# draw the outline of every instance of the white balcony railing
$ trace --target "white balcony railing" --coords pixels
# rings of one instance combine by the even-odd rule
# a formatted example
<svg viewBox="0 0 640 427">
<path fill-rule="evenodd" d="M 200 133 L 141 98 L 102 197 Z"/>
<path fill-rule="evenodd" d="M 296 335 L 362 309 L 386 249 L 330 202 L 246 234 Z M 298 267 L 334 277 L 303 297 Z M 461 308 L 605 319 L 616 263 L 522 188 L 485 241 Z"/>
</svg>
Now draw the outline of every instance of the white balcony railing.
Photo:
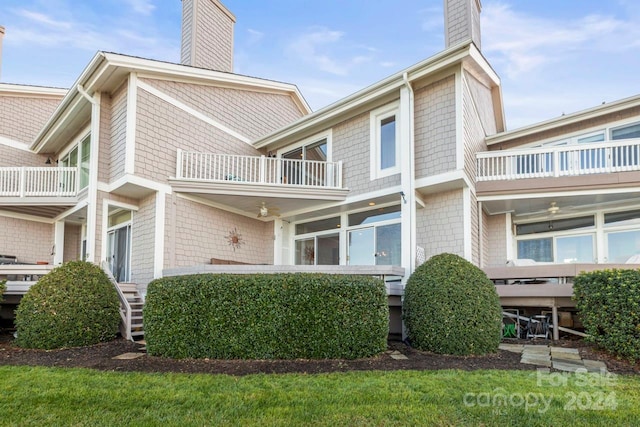
<svg viewBox="0 0 640 427">
<path fill-rule="evenodd" d="M 72 197 L 77 195 L 78 181 L 78 169 L 74 167 L 2 167 L 0 170 L 0 197 Z"/>
<path fill-rule="evenodd" d="M 594 174 L 633 171 L 640 171 L 640 139 L 634 139 L 621 141 L 563 146 L 544 147 L 532 149 L 510 150 L 477 153 L 477 181 L 513 180 L 518 179 L 575 176 Z"/>
<path fill-rule="evenodd" d="M 342 162 L 331 162 L 275 158 L 263 156 L 244 156 L 190 152 L 178 150 L 176 179 L 207 182 L 222 182 L 244 184 L 261 184 L 291 186 L 300 186 L 322 188 L 342 188 Z"/>
</svg>

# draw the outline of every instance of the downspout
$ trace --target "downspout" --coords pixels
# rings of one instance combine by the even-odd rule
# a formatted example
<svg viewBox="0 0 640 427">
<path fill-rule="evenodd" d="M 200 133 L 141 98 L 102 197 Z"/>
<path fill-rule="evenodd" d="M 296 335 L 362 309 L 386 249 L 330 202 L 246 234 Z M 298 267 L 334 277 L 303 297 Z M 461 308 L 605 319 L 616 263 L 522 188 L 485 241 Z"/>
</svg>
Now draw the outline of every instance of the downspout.
<svg viewBox="0 0 640 427">
<path fill-rule="evenodd" d="M 405 269 L 405 273 L 402 281 L 403 287 L 415 269 L 416 259 L 416 205 L 415 182 L 415 146 L 414 123 L 414 92 L 407 75 L 406 71 L 403 75 L 404 86 L 400 90 L 401 147 L 400 155 L 401 167 L 401 208 L 402 264 Z M 405 324 L 402 320 L 402 336 L 403 340 L 407 338 Z M 404 294 L 400 299 L 404 304 Z"/>
<path fill-rule="evenodd" d="M 97 246 L 97 214 L 98 192 L 98 166 L 100 119 L 100 94 L 98 93 L 91 97 L 80 83 L 76 87 L 80 95 L 92 104 L 91 114 L 90 139 L 90 150 L 89 181 L 87 191 L 87 221 L 86 228 L 87 250 L 86 257 L 87 261 L 95 263 L 99 262 L 96 256 Z"/>
<path fill-rule="evenodd" d="M 406 71 L 403 75 L 404 84 L 408 92 L 409 98 L 408 112 L 409 118 L 408 123 L 409 139 L 408 137 L 409 146 L 407 152 L 409 160 L 406 171 L 407 179 L 403 179 L 401 184 L 410 208 L 409 250 L 410 260 L 409 264 L 410 271 L 406 272 L 406 276 L 410 275 L 416 269 L 416 207 L 415 184 L 415 110 L 414 106 L 415 100 L 415 94 L 412 86 L 408 78 Z M 405 173 L 401 174 L 404 178 Z"/>
</svg>

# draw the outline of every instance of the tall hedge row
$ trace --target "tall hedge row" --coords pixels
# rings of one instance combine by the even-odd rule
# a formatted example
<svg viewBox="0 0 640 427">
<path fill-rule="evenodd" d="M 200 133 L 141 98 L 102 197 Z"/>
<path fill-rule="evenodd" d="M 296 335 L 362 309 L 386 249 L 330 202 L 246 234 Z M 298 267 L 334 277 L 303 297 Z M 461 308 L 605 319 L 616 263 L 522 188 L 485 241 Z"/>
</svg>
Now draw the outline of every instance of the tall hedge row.
<svg viewBox="0 0 640 427">
<path fill-rule="evenodd" d="M 357 358 L 375 355 L 385 350 L 388 331 L 388 303 L 383 281 L 371 277 L 312 274 L 229 275 L 202 274 L 158 279 L 149 284 L 144 311 L 145 337 L 149 354 L 175 358 L 266 359 L 317 358 Z"/>
<path fill-rule="evenodd" d="M 589 341 L 593 342 L 613 353 L 626 358 L 636 360 L 640 359 L 640 271 L 628 269 L 611 269 L 579 274 L 574 281 L 574 297 Z"/>
</svg>

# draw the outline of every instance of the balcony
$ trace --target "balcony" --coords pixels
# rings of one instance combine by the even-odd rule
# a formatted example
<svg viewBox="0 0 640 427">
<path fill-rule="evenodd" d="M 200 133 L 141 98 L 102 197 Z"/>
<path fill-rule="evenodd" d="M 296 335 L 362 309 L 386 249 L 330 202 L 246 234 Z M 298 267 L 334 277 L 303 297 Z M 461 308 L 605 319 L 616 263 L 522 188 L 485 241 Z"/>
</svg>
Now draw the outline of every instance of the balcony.
<svg viewBox="0 0 640 427">
<path fill-rule="evenodd" d="M 477 182 L 528 179 L 532 178 L 571 177 L 598 174 L 640 171 L 640 139 L 634 139 L 617 142 L 593 143 L 577 145 L 544 147 L 532 149 L 510 150 L 477 153 Z"/>
<path fill-rule="evenodd" d="M 0 209 L 39 216 L 54 217 L 67 208 L 76 204 L 78 193 L 78 169 L 74 167 L 1 167 L 0 172 Z"/>
<path fill-rule="evenodd" d="M 275 158 L 260 156 L 238 156 L 234 155 L 201 153 L 178 150 L 176 179 L 191 181 L 268 185 L 336 189 L 342 189 L 342 162 L 331 162 Z"/>
<path fill-rule="evenodd" d="M 280 216 L 302 209 L 314 208 L 328 203 L 345 200 L 348 190 L 343 188 L 342 162 L 332 162 L 251 156 L 191 152 L 178 150 L 177 157 L 176 177 L 170 179 L 173 190 L 201 199 L 205 199 L 219 207 L 255 217 L 260 205 L 273 206 Z M 259 219 L 268 220 L 270 215 Z"/>
</svg>

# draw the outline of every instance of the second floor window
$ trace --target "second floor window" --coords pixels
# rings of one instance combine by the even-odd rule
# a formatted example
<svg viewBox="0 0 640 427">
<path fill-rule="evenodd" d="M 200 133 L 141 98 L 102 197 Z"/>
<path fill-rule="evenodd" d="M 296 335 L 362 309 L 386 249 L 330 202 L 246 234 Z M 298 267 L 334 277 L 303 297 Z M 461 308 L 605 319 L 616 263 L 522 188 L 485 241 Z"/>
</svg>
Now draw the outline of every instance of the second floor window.
<svg viewBox="0 0 640 427">
<path fill-rule="evenodd" d="M 88 186 L 89 180 L 90 150 L 91 139 L 89 134 L 85 138 L 66 155 L 61 159 L 59 163 L 61 167 L 73 167 L 78 168 L 79 177 L 78 180 L 80 190 Z"/>
<path fill-rule="evenodd" d="M 370 116 L 371 128 L 371 140 L 370 144 L 371 156 L 371 180 L 395 174 L 400 172 L 399 151 L 399 108 L 397 102 L 377 109 L 371 112 Z"/>
</svg>

